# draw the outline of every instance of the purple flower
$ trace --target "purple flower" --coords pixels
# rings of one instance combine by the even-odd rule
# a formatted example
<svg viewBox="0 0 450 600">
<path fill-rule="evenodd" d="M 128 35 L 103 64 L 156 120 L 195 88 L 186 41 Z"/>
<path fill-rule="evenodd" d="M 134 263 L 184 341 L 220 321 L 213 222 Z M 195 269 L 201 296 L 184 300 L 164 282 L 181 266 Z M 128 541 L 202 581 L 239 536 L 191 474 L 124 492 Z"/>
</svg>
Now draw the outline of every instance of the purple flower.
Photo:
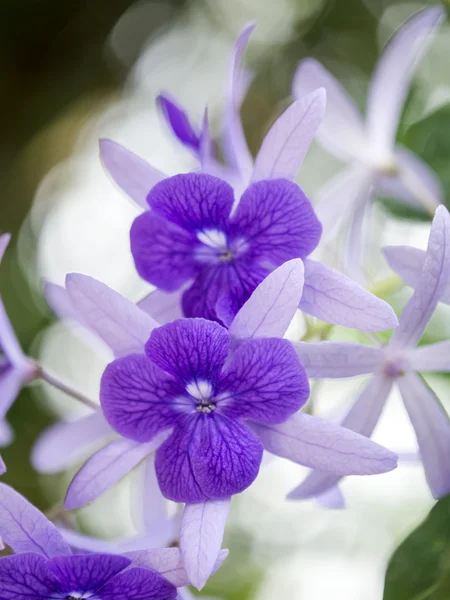
<svg viewBox="0 0 450 600">
<path fill-rule="evenodd" d="M 153 373 L 159 373 L 163 385 L 174 385 L 177 390 L 177 380 L 153 364 L 143 353 L 150 332 L 159 330 L 156 323 L 142 310 L 103 284 L 87 276 L 72 274 L 67 277 L 66 289 L 49 284 L 46 292 L 56 311 L 67 318 L 76 320 L 97 334 L 121 359 L 111 369 L 124 364 L 133 366 L 137 360 Z M 274 425 L 252 423 L 251 427 L 270 451 L 300 464 L 330 472 L 344 474 L 372 474 L 384 472 L 396 467 L 395 455 L 367 439 L 341 427 L 298 412 L 283 423 Z M 207 323 L 221 338 L 228 339 L 233 350 L 244 348 L 248 341 L 271 345 L 271 338 L 282 337 L 294 315 L 304 289 L 304 268 L 301 259 L 294 259 L 277 268 L 259 285 L 231 323 L 228 334 L 219 324 Z M 75 477 L 69 488 L 66 500 L 66 508 L 76 508 L 95 499 L 141 461 L 153 461 L 152 453 L 166 440 L 172 429 L 169 422 L 168 430 L 143 443 L 124 438 L 113 441 L 93 455 Z M 180 549 L 189 580 L 200 589 L 211 573 L 219 555 L 229 504 L 228 498 L 187 505 L 183 516 Z M 197 412 L 196 407 L 200 402 L 181 403 L 192 409 L 191 418 L 214 416 L 215 411 Z M 153 474 L 145 487 L 146 498 L 156 495 Z M 173 417 L 173 401 L 169 400 L 159 406 L 168 417 Z M 141 404 L 151 422 L 152 396 L 145 396 L 150 402 Z M 250 431 L 238 418 L 236 426 L 248 436 Z M 272 393 L 285 384 L 283 376 L 277 383 Z M 287 342 L 273 340 L 287 352 Z M 146 384 L 139 377 L 134 378 L 134 385 Z M 150 426 L 154 429 L 161 415 L 157 412 L 155 422 Z M 135 408 L 128 416 L 139 406 L 135 399 L 129 404 Z M 64 440 L 60 438 L 60 453 L 64 452 Z M 178 416 L 185 422 L 189 416 L 183 413 Z M 232 353 L 226 370 L 234 363 Z M 233 439 L 231 453 L 238 447 Z M 219 381 L 223 373 L 213 375 Z M 266 396 L 270 407 L 271 394 Z M 188 353 L 197 355 L 191 347 Z M 188 320 L 181 323 L 197 323 Z M 127 393 L 118 389 L 118 394 Z M 136 353 L 127 358 L 129 352 Z M 121 401 L 117 405 L 127 406 Z"/>
<path fill-rule="evenodd" d="M 293 181 L 319 125 L 325 109 L 325 91 L 318 89 L 292 104 L 270 128 L 254 161 L 248 149 L 239 115 L 239 106 L 250 77 L 241 68 L 241 59 L 253 26 L 247 26 L 237 40 L 232 59 L 222 138 L 226 165 L 219 165 L 212 154 L 205 152 L 199 157 L 202 173 L 166 178 L 143 160 L 111 140 L 102 140 L 100 144 L 102 162 L 116 184 L 145 211 L 134 223 L 131 234 L 131 246 L 137 268 L 142 277 L 160 288 L 140 304 L 162 324 L 182 315 L 213 319 L 227 325 L 258 284 L 270 272 L 285 261 L 294 258 L 304 258 L 306 283 L 300 305 L 302 310 L 326 322 L 373 331 L 396 327 L 397 321 L 391 308 L 339 272 L 307 258 L 319 241 L 321 228 L 304 193 Z M 180 141 L 195 150 L 201 137 L 181 108 L 164 96 L 159 100 L 171 126 Z"/>
<path fill-rule="evenodd" d="M 6 414 L 16 398 L 23 385 L 31 381 L 37 377 L 36 367 L 23 353 L 7 315 L 2 301 L 0 297 L 0 446 L 5 445 L 11 442 L 13 434 L 5 420 Z M 10 240 L 10 234 L 5 234 L 0 237 L 0 263 Z M 1 473 L 3 463 L 0 463 L 0 471 Z"/>
<path fill-rule="evenodd" d="M 421 258 L 422 270 L 417 282 L 414 293 L 401 315 L 399 324 L 386 348 L 370 347 L 357 344 L 329 342 L 307 344 L 299 342 L 293 342 L 310 378 L 338 378 L 373 373 L 372 377 L 342 422 L 343 426 L 367 436 L 372 434 L 393 385 L 398 386 L 411 422 L 415 430 L 427 481 L 434 496 L 438 498 L 450 493 L 450 467 L 445 457 L 450 454 L 450 421 L 437 398 L 418 373 L 422 371 L 450 371 L 450 342 L 445 342 L 417 347 L 427 324 L 450 282 L 450 216 L 446 208 L 442 206 L 437 209 L 431 228 L 426 256 Z M 290 494 L 291 498 L 308 498 L 329 491 L 339 482 L 339 477 L 315 471 L 311 473 L 303 483 Z"/>
<path fill-rule="evenodd" d="M 445 17 L 443 6 L 434 6 L 418 12 L 411 17 L 390 40 L 378 62 L 369 85 L 366 122 L 362 120 L 359 110 L 337 80 L 319 63 L 313 59 L 306 59 L 301 62 L 296 72 L 293 83 L 293 95 L 299 99 L 306 93 L 320 86 L 326 88 L 328 101 L 325 117 L 317 135 L 318 139 L 327 150 L 348 163 L 348 167 L 325 185 L 318 198 L 317 209 L 326 236 L 337 224 L 345 225 L 351 232 L 348 251 L 348 261 L 354 266 L 359 265 L 362 227 L 372 191 L 391 196 L 408 205 L 418 206 L 423 205 L 432 211 L 442 201 L 443 192 L 437 176 L 423 161 L 404 147 L 395 145 L 396 133 L 405 98 L 416 67 L 432 40 L 434 33 Z"/>
<path fill-rule="evenodd" d="M 120 597 L 124 600 L 175 600 L 177 594 L 175 586 L 158 573 L 164 570 L 164 550 L 152 550 L 153 556 L 159 555 L 159 569 L 141 568 L 132 557 L 107 554 L 88 554 L 74 555 L 56 527 L 41 513 L 10 487 L 0 483 L 0 533 L 7 544 L 17 553 L 0 559 L 1 600 L 16 600 L 20 598 L 57 598 L 63 600 L 103 598 L 101 600 L 116 600 Z"/>
</svg>

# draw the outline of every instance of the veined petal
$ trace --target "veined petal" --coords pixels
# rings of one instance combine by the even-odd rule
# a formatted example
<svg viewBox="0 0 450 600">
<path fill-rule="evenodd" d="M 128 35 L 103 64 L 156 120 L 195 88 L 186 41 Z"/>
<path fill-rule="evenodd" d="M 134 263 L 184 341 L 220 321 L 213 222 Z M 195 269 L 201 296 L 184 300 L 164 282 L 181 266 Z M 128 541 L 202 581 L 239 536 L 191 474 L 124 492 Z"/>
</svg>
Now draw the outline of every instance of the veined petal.
<svg viewBox="0 0 450 600">
<path fill-rule="evenodd" d="M 323 237 L 327 238 L 330 234 L 338 225 L 348 221 L 353 214 L 354 206 L 366 196 L 367 201 L 369 200 L 372 181 L 372 176 L 369 171 L 358 164 L 345 169 L 329 180 L 317 193 L 314 206 L 318 217 L 323 227 Z"/>
<path fill-rule="evenodd" d="M 417 284 L 413 295 L 407 304 L 400 318 L 400 323 L 389 342 L 392 347 L 414 347 L 420 340 L 427 324 L 438 304 L 450 281 L 450 216 L 444 205 L 437 208 L 431 227 L 426 257 L 420 278 Z"/>
<path fill-rule="evenodd" d="M 397 456 L 392 452 L 361 435 L 334 423 L 302 413 L 298 413 L 279 425 L 266 425 L 252 424 L 253 429 L 261 439 L 265 449 L 272 453 L 302 465 L 325 472 L 342 476 L 347 475 L 371 475 L 387 472 L 397 467 Z"/>
<path fill-rule="evenodd" d="M 357 432 L 363 436 L 370 437 L 378 421 L 392 387 L 392 380 L 380 374 L 372 378 L 362 391 L 359 397 L 353 405 L 341 423 L 341 427 Z M 293 499 L 309 498 L 323 493 L 336 485 L 340 481 L 340 476 L 318 470 L 310 473 L 306 479 L 296 488 L 289 494 L 288 498 Z"/>
<path fill-rule="evenodd" d="M 394 153 L 395 159 L 395 165 L 398 170 L 386 175 L 379 173 L 376 178 L 376 186 L 378 192 L 401 201 L 407 205 L 411 205 L 415 207 L 425 207 L 426 209 L 434 211 L 439 204 L 443 202 L 444 194 L 441 182 L 435 172 L 422 160 L 415 154 L 410 151 L 406 148 L 397 146 Z"/>
<path fill-rule="evenodd" d="M 218 324 L 202 319 L 180 319 L 155 329 L 152 333 L 146 345 L 146 353 L 149 359 L 159 367 L 185 384 L 202 380 L 212 383 L 216 383 L 229 351 L 229 335 L 226 329 Z"/>
<path fill-rule="evenodd" d="M 49 558 L 60 555 L 71 555 L 70 550 L 57 528 L 37 509 L 33 506 L 22 496 L 7 485 L 0 483 L 0 536 L 17 554 L 31 552 L 39 554 Z M 5 560 L 0 559 L 0 564 Z"/>
<path fill-rule="evenodd" d="M 198 589 L 201 590 L 213 572 L 221 547 L 230 504 L 230 497 L 223 500 L 210 500 L 197 504 L 187 504 L 184 510 L 181 526 L 180 543 L 180 551 L 189 581 Z"/>
<path fill-rule="evenodd" d="M 175 587 L 169 582 L 159 575 L 147 569 L 134 568 L 130 568 L 117 575 L 108 581 L 98 592 L 99 597 L 103 600 L 116 600 L 119 598 L 126 598 L 126 600 L 176 600 L 177 593 Z"/>
<path fill-rule="evenodd" d="M 86 554 L 84 555 L 60 556 L 54 557 L 48 564 L 49 572 L 56 576 L 61 583 L 62 591 L 69 593 L 75 591 L 96 591 L 104 585 L 110 579 L 131 565 L 131 560 L 123 556 L 117 556 L 109 554 Z"/>
<path fill-rule="evenodd" d="M 248 73 L 242 69 L 242 58 L 255 25 L 253 23 L 245 26 L 235 43 L 231 59 L 229 79 L 225 107 L 225 115 L 223 127 L 223 146 L 226 162 L 230 167 L 238 172 L 243 180 L 247 181 L 250 177 L 253 165 L 253 159 L 248 148 L 240 116 L 240 108 L 244 94 L 249 82 Z"/>
<path fill-rule="evenodd" d="M 252 176 L 253 181 L 282 178 L 294 180 L 325 113 L 326 99 L 325 89 L 321 88 L 307 94 L 294 102 L 285 111 L 275 122 L 266 135 L 256 158 Z"/>
<path fill-rule="evenodd" d="M 186 231 L 170 222 L 158 216 L 152 211 L 148 211 L 137 217 L 133 222 L 130 233 L 131 250 L 137 271 L 143 279 L 167 292 L 173 292 L 180 288 L 184 283 L 195 277 L 199 269 L 194 257 L 195 248 L 198 241 L 194 234 Z"/>
<path fill-rule="evenodd" d="M 443 372 L 450 372 L 450 341 L 444 341 L 433 344 L 419 347 L 413 350 L 410 355 L 410 363 L 415 371 L 434 372 L 432 371 Z"/>
<path fill-rule="evenodd" d="M 397 327 L 397 318 L 392 308 L 385 302 L 375 296 L 341 273 L 321 263 L 306 259 L 305 264 L 305 281 L 302 298 L 299 305 L 300 309 L 326 322 L 367 331 L 380 331 Z"/>
<path fill-rule="evenodd" d="M 184 289 L 182 288 L 174 292 L 168 293 L 158 289 L 151 292 L 140 301 L 137 304 L 140 309 L 147 313 L 161 325 L 165 324 L 174 320 L 182 317 L 181 299 Z"/>
<path fill-rule="evenodd" d="M 398 379 L 398 384 L 408 415 L 415 430 L 426 477 L 434 497 L 439 498 L 446 495 L 450 492 L 450 464 L 447 459 L 450 454 L 450 423 L 449 418 L 434 393 L 425 383 L 421 377 L 414 373 L 408 373 Z"/>
<path fill-rule="evenodd" d="M 415 69 L 431 42 L 433 33 L 446 16 L 443 6 L 434 6 L 422 10 L 414 14 L 393 36 L 384 50 L 373 73 L 368 93 L 367 108 L 367 120 L 368 130 L 372 145 L 381 151 L 390 150 L 394 142 L 401 112 Z"/>
<path fill-rule="evenodd" d="M 309 384 L 306 374 L 289 341 L 275 338 L 260 338 L 246 341 L 234 352 L 221 377 L 217 401 L 221 414 L 225 414 L 233 419 L 248 419 L 263 423 L 280 423 L 300 409 L 309 396 Z"/>
<path fill-rule="evenodd" d="M 154 168 L 144 160 L 127 149 L 123 146 L 109 139 L 100 139 L 100 154 L 103 166 L 113 180 L 119 187 L 123 191 L 141 208 L 148 211 L 147 196 L 154 185 L 166 178 L 164 174 Z"/>
<path fill-rule="evenodd" d="M 58 592 L 60 592 L 60 585 L 56 578 L 50 574 L 47 567 L 48 562 L 44 557 L 32 552 L 26 552 L 18 555 L 2 557 L 0 561 L 0 580 L 2 584 L 1 596 L 2 600 L 19 600 L 44 599 L 52 597 L 58 597 Z"/>
<path fill-rule="evenodd" d="M 319 242 L 322 231 L 322 227 L 315 214 L 310 202 L 300 187 L 286 179 L 274 179 L 255 182 L 244 193 L 232 220 L 230 235 L 239 240 L 243 238 L 250 248 L 248 252 L 253 256 L 266 261 L 276 267 L 293 258 L 305 258 L 315 249 Z"/>
<path fill-rule="evenodd" d="M 330 72 L 325 69 L 319 62 L 309 57 L 300 62 L 293 79 L 293 94 L 298 100 L 306 94 L 318 88 L 325 87 L 327 98 L 327 103 L 325 115 L 316 136 L 326 149 L 339 157 L 363 159 L 367 152 L 366 139 L 361 114 L 348 93 Z"/>
<path fill-rule="evenodd" d="M 200 139 L 199 134 L 194 128 L 190 122 L 186 112 L 183 108 L 165 94 L 160 94 L 157 98 L 157 102 L 162 111 L 165 119 L 175 136 L 183 145 L 188 147 L 196 153 L 198 153 L 200 145 Z"/>
<path fill-rule="evenodd" d="M 304 267 L 301 259 L 293 259 L 288 261 L 271 273 L 262 281 L 239 311 L 229 327 L 229 335 L 238 339 L 266 337 L 283 337 L 298 308 L 299 303 L 302 296 L 304 280 Z"/>
<path fill-rule="evenodd" d="M 325 378 L 337 378 L 352 377 L 373 372 L 377 370 L 384 360 L 384 354 L 383 349 L 354 343 L 327 341 L 313 343 L 307 342 L 297 342 L 293 341 L 292 344 L 301 362 L 305 368 L 308 377 L 320 379 Z"/>
<path fill-rule="evenodd" d="M 175 422 L 179 414 L 190 407 L 189 399 L 182 398 L 186 390 L 172 377 L 164 372 L 143 354 L 130 354 L 114 361 L 107 366 L 102 376 L 100 387 L 100 400 L 104 416 L 112 428 L 121 435 L 140 443 L 149 442 L 159 433 L 170 428 Z"/>
<path fill-rule="evenodd" d="M 182 559 L 180 548 L 163 548 L 159 549 L 155 549 L 127 552 L 124 554 L 132 560 L 134 565 L 144 568 L 150 569 L 158 573 L 177 587 L 187 586 L 190 582 Z M 228 555 L 229 551 L 225 549 L 220 551 L 214 565 L 212 573 L 216 572 Z"/>
<path fill-rule="evenodd" d="M 65 510 L 73 510 L 93 501 L 123 477 L 161 444 L 163 438 L 158 436 L 150 442 L 143 444 L 122 438 L 114 441 L 95 453 L 77 473 L 68 488 L 65 501 Z"/>
<path fill-rule="evenodd" d="M 60 422 L 51 426 L 41 434 L 32 450 L 31 463 L 36 470 L 42 473 L 55 473 L 66 470 L 80 462 L 109 437 L 113 436 L 114 432 L 101 413 L 98 412 L 70 422 Z"/>
<path fill-rule="evenodd" d="M 145 343 L 153 329 L 158 326 L 157 322 L 133 303 L 116 292 L 101 282 L 91 277 L 80 274 L 73 273 L 66 276 L 66 288 L 75 307 L 82 315 L 83 319 L 91 330 L 95 332 L 114 352 L 115 356 L 123 356 L 135 352 L 143 352 Z"/>
</svg>

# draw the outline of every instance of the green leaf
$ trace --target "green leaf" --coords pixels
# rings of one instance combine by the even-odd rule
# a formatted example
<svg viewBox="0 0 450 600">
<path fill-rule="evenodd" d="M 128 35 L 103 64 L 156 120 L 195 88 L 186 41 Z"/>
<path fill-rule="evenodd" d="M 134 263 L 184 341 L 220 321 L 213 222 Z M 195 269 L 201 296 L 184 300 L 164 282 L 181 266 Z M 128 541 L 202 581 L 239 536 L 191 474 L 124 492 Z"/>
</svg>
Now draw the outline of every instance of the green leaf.
<svg viewBox="0 0 450 600">
<path fill-rule="evenodd" d="M 450 208 L 450 104 L 446 104 L 420 121 L 408 128 L 398 141 L 416 154 L 433 169 L 441 181 L 444 188 L 447 208 Z M 385 207 L 396 216 L 416 220 L 431 220 L 431 216 L 427 212 L 406 206 L 391 198 L 382 198 L 381 200 Z"/>
<path fill-rule="evenodd" d="M 394 553 L 389 562 L 386 575 L 383 600 L 448 600 L 450 596 L 450 495 L 438 501 L 425 520 L 399 547 Z"/>
</svg>

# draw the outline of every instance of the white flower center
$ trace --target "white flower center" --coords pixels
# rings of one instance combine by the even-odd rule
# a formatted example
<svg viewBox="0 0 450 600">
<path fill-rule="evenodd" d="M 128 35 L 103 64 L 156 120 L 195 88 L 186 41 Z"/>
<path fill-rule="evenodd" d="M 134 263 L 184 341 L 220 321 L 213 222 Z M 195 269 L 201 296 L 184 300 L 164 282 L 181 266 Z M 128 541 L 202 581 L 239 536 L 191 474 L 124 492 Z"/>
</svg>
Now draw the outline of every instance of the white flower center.
<svg viewBox="0 0 450 600">
<path fill-rule="evenodd" d="M 217 408 L 211 398 L 212 394 L 212 386 L 208 381 L 200 380 L 191 382 L 186 386 L 186 390 L 189 395 L 195 399 L 197 404 L 196 409 L 199 413 L 208 414 L 212 412 Z"/>
<path fill-rule="evenodd" d="M 214 229 L 207 229 L 198 232 L 197 235 L 198 240 L 209 247 L 225 251 L 227 250 L 227 238 L 224 232 Z"/>
</svg>

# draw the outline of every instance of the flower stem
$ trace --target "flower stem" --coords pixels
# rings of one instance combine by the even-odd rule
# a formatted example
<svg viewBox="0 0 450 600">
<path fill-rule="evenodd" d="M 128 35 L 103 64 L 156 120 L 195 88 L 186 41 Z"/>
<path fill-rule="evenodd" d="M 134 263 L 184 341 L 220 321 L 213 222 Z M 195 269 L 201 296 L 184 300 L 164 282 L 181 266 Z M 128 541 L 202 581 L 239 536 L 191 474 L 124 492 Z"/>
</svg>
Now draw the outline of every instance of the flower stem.
<svg viewBox="0 0 450 600">
<path fill-rule="evenodd" d="M 74 389 L 68 384 L 61 380 L 57 377 L 50 373 L 42 367 L 38 365 L 38 374 L 40 378 L 55 388 L 63 392 L 77 400 L 92 409 L 96 411 L 100 410 L 99 405 L 94 402 L 83 394 Z"/>
</svg>

